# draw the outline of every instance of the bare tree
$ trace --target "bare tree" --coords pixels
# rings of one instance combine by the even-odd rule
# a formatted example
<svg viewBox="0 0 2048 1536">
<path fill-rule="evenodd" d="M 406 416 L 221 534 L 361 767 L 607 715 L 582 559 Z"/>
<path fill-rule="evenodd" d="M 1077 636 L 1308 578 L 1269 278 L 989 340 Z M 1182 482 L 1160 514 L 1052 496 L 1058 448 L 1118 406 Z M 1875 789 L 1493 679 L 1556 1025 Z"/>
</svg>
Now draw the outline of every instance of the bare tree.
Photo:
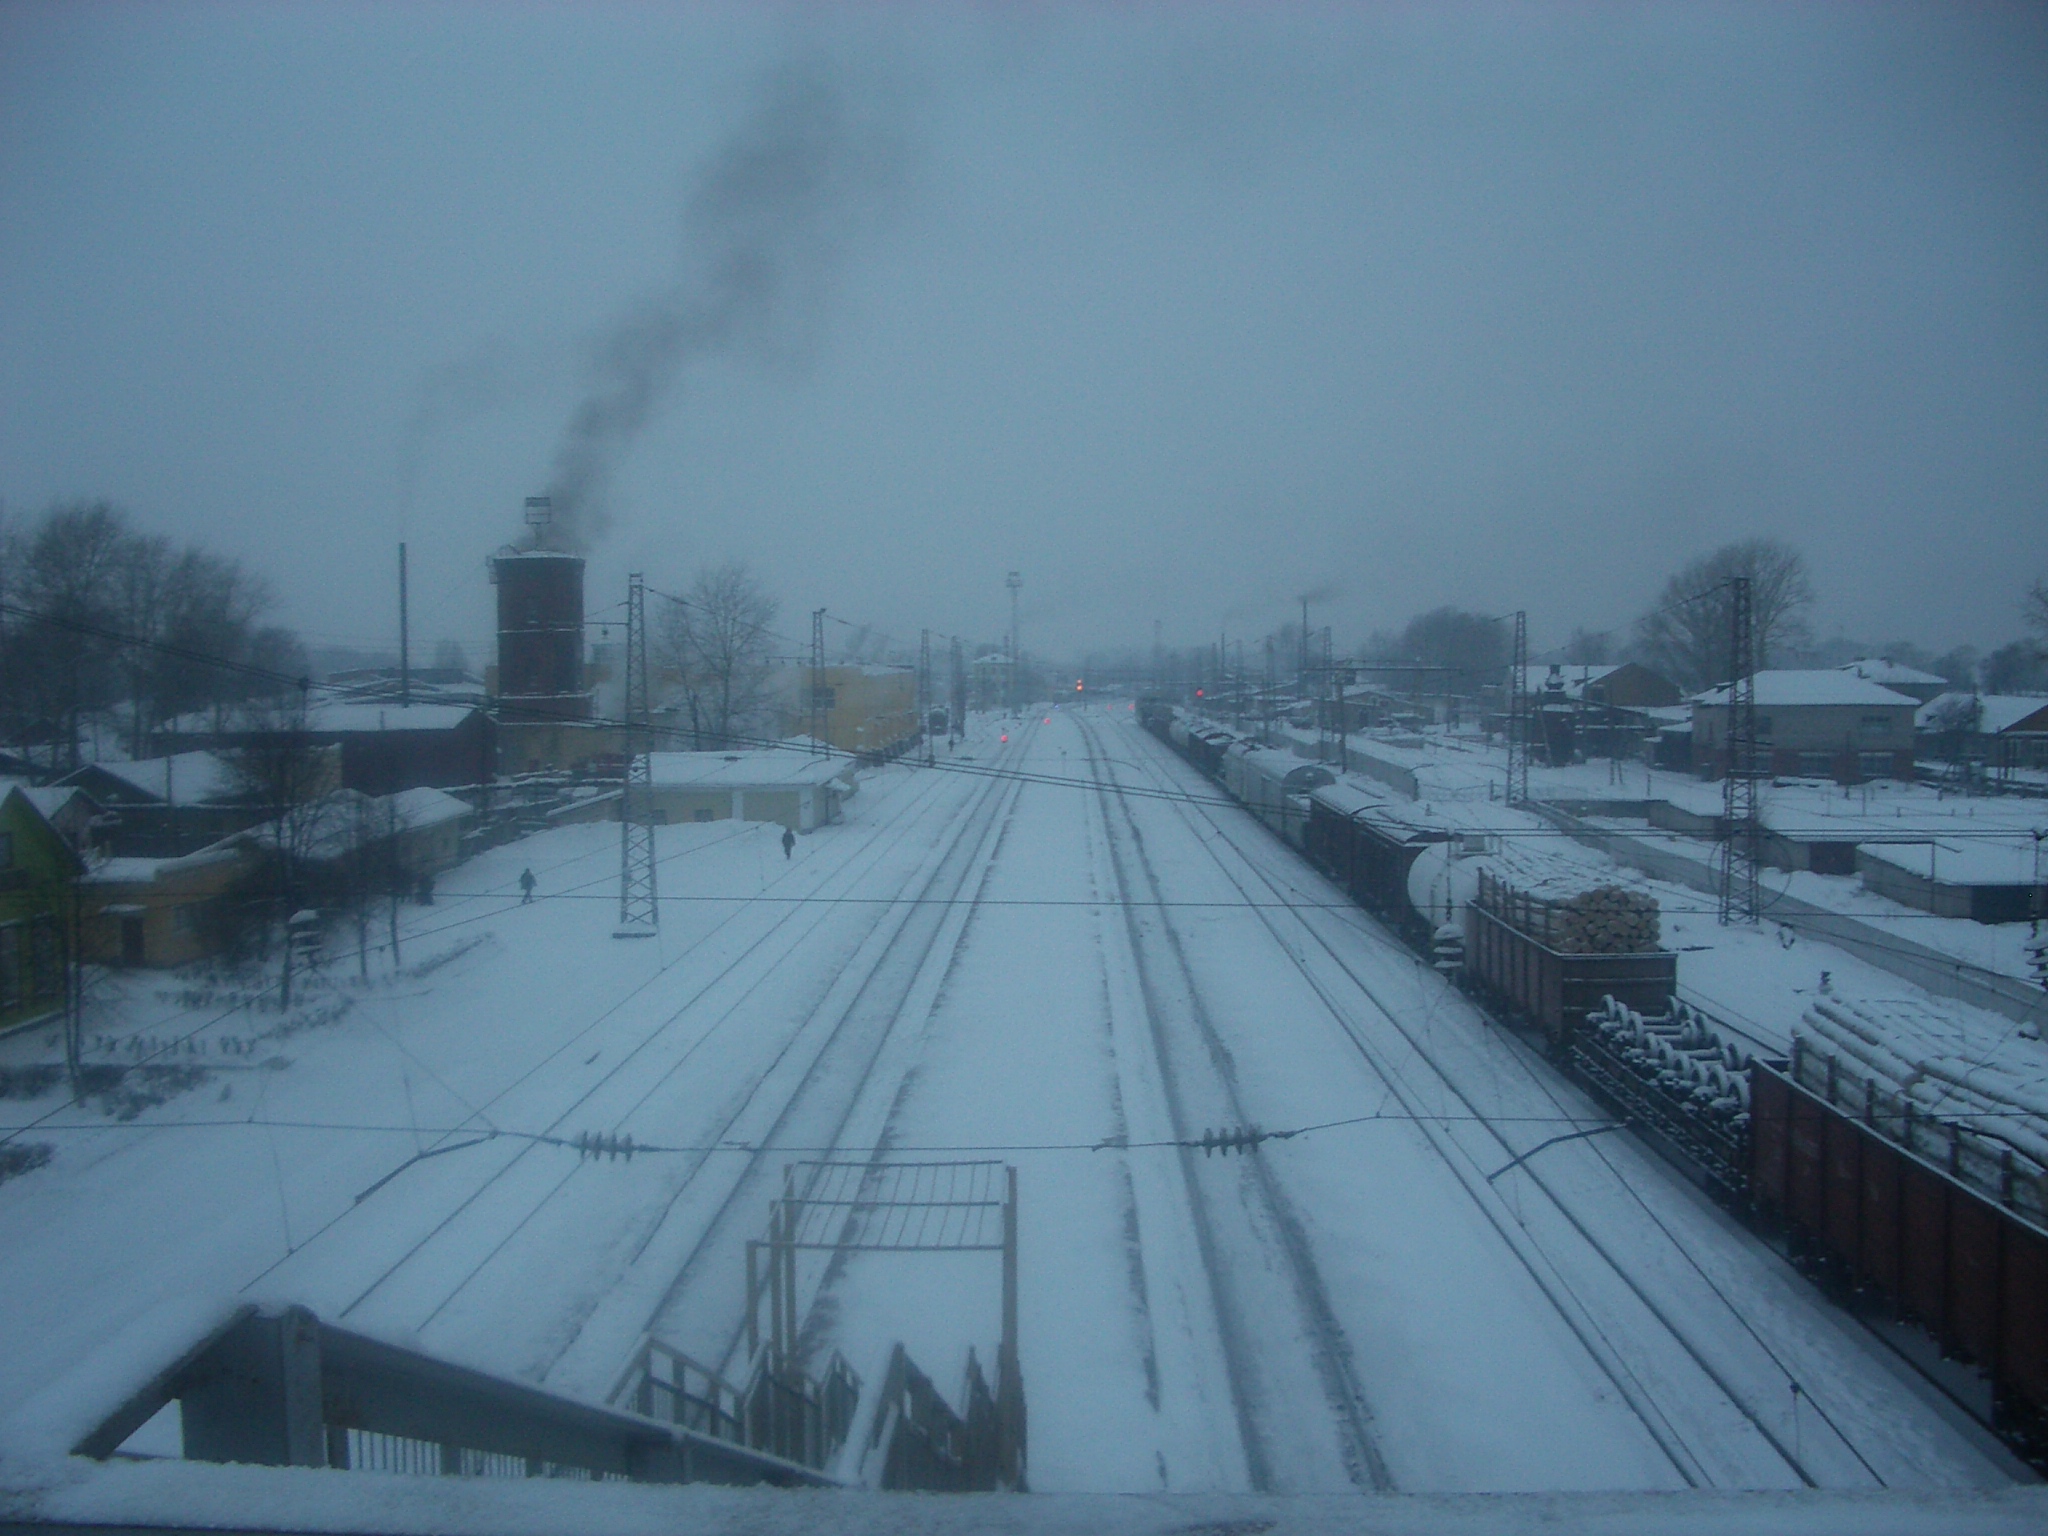
<svg viewBox="0 0 2048 1536">
<path fill-rule="evenodd" d="M 1749 577 L 1759 670 L 1769 666 L 1774 655 L 1801 644 L 1809 637 L 1803 616 L 1815 599 L 1802 555 L 1778 540 L 1759 538 L 1729 544 L 1688 563 L 1666 582 L 1656 606 L 1637 621 L 1635 649 L 1643 661 L 1686 689 L 1703 689 L 1729 680 L 1732 600 L 1731 577 Z"/>
<path fill-rule="evenodd" d="M 1406 657 L 1434 670 L 1433 675 L 1418 676 L 1418 686 L 1449 693 L 1469 694 L 1496 680 L 1507 659 L 1507 637 L 1497 619 L 1447 606 L 1412 618 L 1402 631 L 1399 644 Z"/>
<path fill-rule="evenodd" d="M 293 960 L 289 924 L 303 894 L 305 870 L 316 843 L 337 830 L 330 823 L 335 812 L 327 797 L 339 786 L 335 749 L 314 746 L 308 732 L 307 706 L 303 691 L 270 702 L 261 711 L 261 728 L 232 759 L 245 795 L 266 809 L 270 854 L 266 894 L 273 914 L 287 925 L 280 982 L 281 1006 L 290 1008 Z"/>
<path fill-rule="evenodd" d="M 2040 636 L 2044 645 L 2048 645 L 2048 578 L 2037 578 L 2030 586 L 2022 604 L 2022 615 L 2026 626 Z"/>
<path fill-rule="evenodd" d="M 1564 649 L 1564 659 L 1568 664 L 1599 666 L 1612 662 L 1615 647 L 1612 634 L 1608 631 L 1590 632 L 1582 628 L 1575 628 Z"/>
<path fill-rule="evenodd" d="M 695 745 L 698 749 L 728 745 L 760 724 L 768 706 L 774 621 L 780 606 L 743 562 L 734 561 L 699 571 L 682 603 L 669 603 L 660 630 L 665 659 L 681 678 Z"/>
</svg>

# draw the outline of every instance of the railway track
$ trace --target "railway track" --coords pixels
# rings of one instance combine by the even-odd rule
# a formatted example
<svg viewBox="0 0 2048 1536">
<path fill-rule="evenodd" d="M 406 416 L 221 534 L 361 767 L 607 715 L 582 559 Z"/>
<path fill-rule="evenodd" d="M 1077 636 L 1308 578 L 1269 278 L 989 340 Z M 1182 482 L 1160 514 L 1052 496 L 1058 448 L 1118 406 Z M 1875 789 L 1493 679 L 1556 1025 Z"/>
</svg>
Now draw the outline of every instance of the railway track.
<svg viewBox="0 0 2048 1536">
<path fill-rule="evenodd" d="M 854 1155 L 872 1155 L 880 1141 L 895 1090 L 877 1094 L 872 1087 L 881 1061 L 905 1020 L 921 1016 L 974 912 L 994 849 L 1006 831 L 1022 786 L 1015 781 L 986 780 L 942 856 L 911 897 L 887 909 L 871 964 L 830 1003 L 826 1037 L 763 1133 L 749 1139 L 754 1146 L 679 1263 L 641 1330 L 667 1340 L 710 1337 L 713 1347 L 696 1356 L 729 1371 L 742 1351 L 746 1330 L 744 1289 L 739 1258 L 780 1185 L 777 1171 L 789 1148 L 845 1148 Z M 873 1136 L 850 1135 L 856 1115 L 866 1107 L 874 1121 Z M 730 1320 L 709 1326 L 687 1314 L 700 1311 L 705 1318 Z M 1028 745 L 1029 735 L 1012 746 L 1019 757 Z"/>
<path fill-rule="evenodd" d="M 1301 1339 L 1307 1340 L 1312 1389 L 1326 1403 L 1333 1452 L 1351 1486 L 1382 1491 L 1394 1486 L 1372 1432 L 1372 1415 L 1341 1326 L 1300 1221 L 1264 1159 L 1213 1163 L 1184 1146 L 1177 1151 L 1181 1180 L 1211 1296 L 1249 1481 L 1254 1491 L 1302 1491 L 1323 1481 L 1301 1452 L 1318 1438 L 1300 1407 Z M 1178 936 L 1167 922 L 1144 923 L 1134 906 L 1164 903 L 1165 893 L 1112 765 L 1105 763 L 1091 725 L 1080 725 L 1090 770 L 1105 793 L 1094 797 L 1140 989 L 1149 1041 L 1175 1140 L 1191 1140 L 1202 1126 L 1250 1124 L 1228 1051 L 1203 1001 Z M 1244 1256 L 1278 1251 L 1291 1306 L 1283 1313 L 1261 1306 L 1243 1266 Z"/>
<path fill-rule="evenodd" d="M 648 1069 L 650 1057 L 666 1047 L 670 1058 L 650 1073 L 658 1081 L 672 1074 L 730 1018 L 736 1005 L 724 1008 L 710 1024 L 683 1043 L 673 1039 L 674 1028 L 727 978 L 774 944 L 792 952 L 829 920 L 836 907 L 793 903 L 778 908 L 763 928 L 726 955 L 716 971 L 693 986 L 686 997 L 626 1043 L 617 1058 L 565 1102 L 555 1101 L 541 1130 L 550 1135 L 570 1130 L 633 1071 Z M 579 1165 L 571 1162 L 536 1194 L 505 1200 L 505 1185 L 557 1160 L 554 1150 L 526 1142 L 510 1150 L 392 1259 L 382 1263 L 333 1308 L 337 1318 L 355 1312 L 408 1271 L 427 1260 L 433 1246 L 486 1201 L 502 1200 L 511 1210 L 498 1215 L 496 1236 L 483 1260 L 464 1266 L 454 1286 L 407 1315 L 407 1326 L 421 1327 L 437 1315 L 490 1264 L 492 1258 L 575 1180 Z M 476 1106 L 472 1119 L 479 1131 L 492 1128 L 491 1115 L 552 1071 L 573 1070 L 575 1056 L 590 1043 L 614 1044 L 598 1031 L 677 967 L 731 939 L 736 926 L 759 910 L 744 902 L 671 957 L 643 983 L 570 1034 Z M 815 893 L 854 888 L 905 831 L 946 810 L 943 787 L 926 786 L 904 813 L 873 829 L 838 866 L 818 879 Z M 358 1203 L 295 1251 L 303 1254 L 319 1237 L 367 1208 Z M 242 1289 L 262 1283 L 297 1255 L 291 1255 L 253 1276 Z M 625 1116 L 615 1111 L 607 1129 L 618 1130 Z M 644 1090 L 624 1112 L 643 1106 L 648 1096 Z"/>
<path fill-rule="evenodd" d="M 1418 1125 L 1690 1484 L 1723 1484 L 1731 1467 L 1717 1476 L 1706 1453 L 1680 1428 L 1669 1390 L 1653 1395 L 1643 1383 L 1654 1376 L 1639 1348 L 1632 1362 L 1614 1347 L 1601 1316 L 1617 1319 L 1612 1298 L 1587 1297 L 1585 1265 L 1560 1260 L 1556 1235 L 1536 1236 L 1528 1211 L 1510 1213 L 1480 1171 L 1487 1161 L 1504 1163 L 1530 1153 L 1542 1131 L 1516 1133 L 1501 1124 L 1438 1058 L 1437 1053 L 1311 919 L 1311 908 L 1283 911 L 1272 898 L 1309 894 L 1287 877 L 1274 876 L 1239 844 L 1239 835 L 1250 835 L 1268 853 L 1274 840 L 1265 828 L 1233 828 L 1206 807 L 1181 804 L 1176 813 L 1190 821 L 1199 814 L 1210 835 L 1193 828 L 1225 880 L 1257 910 L 1258 919 L 1301 964 L 1301 972 L 1340 1030 Z M 1658 1297 L 1573 1205 L 1557 1178 L 1536 1164 L 1523 1163 L 1521 1176 L 1541 1196 L 1551 1216 L 1608 1278 L 1622 1286 L 1639 1329 L 1645 1322 L 1677 1348 L 1699 1379 L 1736 1410 L 1773 1458 L 1802 1485 L 1817 1486 L 1816 1463 L 1826 1463 L 1827 1482 L 1870 1485 L 1884 1481 L 1830 1416 L 1819 1416 L 1805 1445 L 1756 1403 L 1756 1387 L 1737 1382 L 1676 1314 L 1668 1298 Z M 1542 1064 L 1520 1047 L 1519 1074 L 1560 1117 L 1585 1117 L 1590 1106 L 1569 1101 L 1544 1079 Z M 1358 1002 L 1392 1029 L 1405 1049 L 1399 1062 L 1354 1021 Z M 1438 1104 L 1455 1104 L 1462 1125 L 1430 1123 L 1443 1112 L 1416 1092 L 1417 1066 L 1436 1087 Z M 1366 927 L 1366 914 L 1314 912 L 1390 947 L 1395 941 Z M 1649 1210 L 1601 1148 L 1577 1149 Z M 1254 890 L 1214 845 L 1227 843 L 1264 894 Z M 1770 1350 L 1729 1304 L 1730 1318 L 1768 1356 Z M 1773 1355 L 1759 1373 L 1797 1381 Z M 1699 1265 L 1660 1221 L 1659 1228 L 1691 1268 Z M 1166 778 L 1143 761 L 1125 760 L 1156 779 Z M 1324 893 L 1313 893 L 1314 908 L 1327 902 Z M 1829 1439 L 1838 1445 L 1837 1455 L 1825 1454 Z M 1696 1404 L 1687 1404 L 1692 1419 L 1701 1418 Z"/>
</svg>

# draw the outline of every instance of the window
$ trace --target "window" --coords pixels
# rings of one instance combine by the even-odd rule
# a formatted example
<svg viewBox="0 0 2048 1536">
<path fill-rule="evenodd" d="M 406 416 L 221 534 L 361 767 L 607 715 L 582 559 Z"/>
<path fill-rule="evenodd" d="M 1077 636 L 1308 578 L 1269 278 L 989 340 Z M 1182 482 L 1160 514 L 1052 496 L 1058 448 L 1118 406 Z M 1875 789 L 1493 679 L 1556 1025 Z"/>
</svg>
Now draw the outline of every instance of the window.
<svg viewBox="0 0 2048 1536">
<path fill-rule="evenodd" d="M 1829 754 L 1822 752 L 1806 752 L 1799 755 L 1799 774 L 1803 777 L 1825 777 L 1831 773 L 1831 764 Z"/>
<path fill-rule="evenodd" d="M 1860 718 L 1859 726 L 1864 734 L 1884 734 L 1891 726 L 1890 717 L 1881 715 L 1865 715 Z"/>
<path fill-rule="evenodd" d="M 714 812 L 709 808 L 696 808 L 693 813 L 693 821 L 706 824 L 714 819 Z"/>
<path fill-rule="evenodd" d="M 1767 715 L 1759 715 L 1755 717 L 1756 722 L 1755 726 L 1757 737 L 1761 739 L 1769 739 L 1772 734 L 1772 718 Z"/>
<path fill-rule="evenodd" d="M 1859 754 L 1859 771 L 1864 778 L 1892 778 L 1894 770 L 1893 754 L 1882 752 L 1864 752 Z"/>
</svg>

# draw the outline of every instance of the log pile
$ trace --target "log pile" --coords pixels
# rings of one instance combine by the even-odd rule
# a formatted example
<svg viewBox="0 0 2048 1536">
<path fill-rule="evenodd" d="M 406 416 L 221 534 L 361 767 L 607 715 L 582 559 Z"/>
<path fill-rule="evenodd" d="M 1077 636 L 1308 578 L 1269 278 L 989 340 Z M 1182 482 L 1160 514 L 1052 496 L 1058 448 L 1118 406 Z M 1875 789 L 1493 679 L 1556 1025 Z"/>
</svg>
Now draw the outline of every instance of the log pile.
<svg viewBox="0 0 2048 1536">
<path fill-rule="evenodd" d="M 1657 951 L 1661 940 L 1659 907 L 1654 897 L 1613 883 L 1561 889 L 1575 882 L 1544 882 L 1545 889 L 1522 889 L 1490 874 L 1481 874 L 1481 905 L 1552 950 L 1570 954 L 1631 954 Z"/>
</svg>

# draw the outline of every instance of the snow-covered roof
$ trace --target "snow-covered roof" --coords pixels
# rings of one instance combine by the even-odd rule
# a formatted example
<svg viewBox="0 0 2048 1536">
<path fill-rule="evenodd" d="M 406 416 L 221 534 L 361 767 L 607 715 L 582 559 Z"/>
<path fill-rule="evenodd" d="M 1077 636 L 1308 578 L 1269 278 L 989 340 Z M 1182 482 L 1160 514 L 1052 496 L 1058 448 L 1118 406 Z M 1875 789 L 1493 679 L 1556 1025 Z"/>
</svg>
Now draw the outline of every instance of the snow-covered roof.
<svg viewBox="0 0 2048 1536">
<path fill-rule="evenodd" d="M 1841 670 L 1766 670 L 1754 674 L 1755 703 L 1760 707 L 1837 706 L 1903 706 L 1917 709 L 1920 701 Z M 1725 707 L 1729 700 L 1729 687 L 1725 684 L 1693 696 L 1694 704 Z"/>
<path fill-rule="evenodd" d="M 116 885 L 149 884 L 163 876 L 239 859 L 240 853 L 235 847 L 225 844 L 216 844 L 190 854 L 172 858 L 118 857 L 105 859 L 94 865 L 82 878 L 84 884 Z"/>
<path fill-rule="evenodd" d="M 1995 735 L 2023 726 L 2028 731 L 2048 730 L 2048 696 L 1974 694 L 1952 690 L 1939 695 L 1920 708 L 1916 715 L 1916 726 L 1923 729 L 1939 729 L 1950 726 L 1954 713 L 1975 703 L 1979 710 L 1975 729 L 1978 734 Z"/>
<path fill-rule="evenodd" d="M 423 786 L 397 792 L 384 798 L 384 803 L 395 808 L 400 825 L 407 829 L 419 829 L 465 818 L 472 814 L 472 807 L 458 797 L 436 788 Z"/>
<path fill-rule="evenodd" d="M 1903 685 L 1912 686 L 1945 685 L 1948 680 L 1940 676 L 1902 665 L 1883 658 L 1871 658 L 1846 663 L 1840 670 L 1882 685 Z"/>
<path fill-rule="evenodd" d="M 318 733 L 449 730 L 462 725 L 477 710 L 469 704 L 417 703 L 403 707 L 390 700 L 337 700 L 313 705 L 308 711 L 307 730 Z"/>
<path fill-rule="evenodd" d="M 1859 843 L 1859 854 L 1937 883 L 1982 886 L 2027 886 L 2036 882 L 2035 852 L 2032 840 L 1979 838 L 1953 839 L 1932 838 L 1915 842 Z"/>
<path fill-rule="evenodd" d="M 792 751 L 759 750 L 736 753 L 704 752 L 650 753 L 649 759 L 651 778 L 655 786 L 742 789 L 754 787 L 789 787 L 823 784 L 843 778 L 852 770 L 850 760 L 841 756 L 805 754 Z"/>
<path fill-rule="evenodd" d="M 197 750 L 132 761 L 92 763 L 65 778 L 64 785 L 96 771 L 112 778 L 136 794 L 158 802 L 182 806 L 229 801 L 242 797 L 242 783 L 229 759 L 213 752 Z"/>
</svg>

